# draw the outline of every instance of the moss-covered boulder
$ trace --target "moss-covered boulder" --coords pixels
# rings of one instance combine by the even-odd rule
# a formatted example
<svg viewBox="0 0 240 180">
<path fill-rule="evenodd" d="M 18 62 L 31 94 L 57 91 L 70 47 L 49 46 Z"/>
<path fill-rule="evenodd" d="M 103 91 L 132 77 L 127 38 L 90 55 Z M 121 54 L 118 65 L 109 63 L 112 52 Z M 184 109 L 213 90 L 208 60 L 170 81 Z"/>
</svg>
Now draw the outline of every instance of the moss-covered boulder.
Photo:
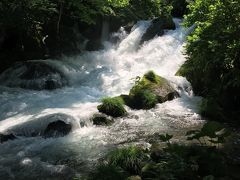
<svg viewBox="0 0 240 180">
<path fill-rule="evenodd" d="M 97 108 L 99 111 L 100 112 L 113 117 L 119 117 L 123 116 L 127 114 L 127 112 L 124 107 L 124 102 L 122 98 L 120 97 L 114 97 L 112 98 L 103 98 L 102 100 L 102 104 L 100 104 Z"/>
<path fill-rule="evenodd" d="M 114 122 L 114 120 L 103 114 L 94 114 L 92 118 L 93 123 L 94 125 L 98 125 L 102 126 L 104 125 L 108 126 L 113 124 Z"/>
<path fill-rule="evenodd" d="M 133 88 L 130 91 L 129 96 L 123 95 L 121 96 L 125 103 L 130 107 L 136 109 L 148 109 L 152 108 L 158 103 L 162 103 L 166 101 L 174 99 L 174 98 L 179 96 L 178 94 L 166 79 L 161 77 L 157 75 L 152 71 L 150 71 L 144 75 L 139 81 L 137 81 Z"/>
<path fill-rule="evenodd" d="M 173 31 L 176 27 L 175 24 L 172 19 L 172 17 L 168 16 L 161 16 L 163 17 L 159 17 L 153 20 L 152 19 L 152 23 L 143 35 L 141 39 L 140 44 L 141 44 L 146 41 L 148 41 L 155 37 L 156 36 L 162 36 L 164 34 L 164 30 L 167 29 L 173 29 Z"/>
</svg>

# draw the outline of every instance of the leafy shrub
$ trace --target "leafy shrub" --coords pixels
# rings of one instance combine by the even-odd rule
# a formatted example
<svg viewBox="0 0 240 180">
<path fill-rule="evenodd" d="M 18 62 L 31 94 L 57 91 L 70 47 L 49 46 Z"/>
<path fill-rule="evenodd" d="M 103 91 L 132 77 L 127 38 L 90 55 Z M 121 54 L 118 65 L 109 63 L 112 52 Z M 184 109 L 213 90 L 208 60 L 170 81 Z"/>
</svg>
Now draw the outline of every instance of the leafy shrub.
<svg viewBox="0 0 240 180">
<path fill-rule="evenodd" d="M 125 115 L 127 112 L 124 107 L 124 102 L 120 97 L 117 97 L 113 98 L 106 98 L 102 99 L 102 104 L 98 106 L 97 107 L 99 111 L 100 112 L 101 112 L 113 117 L 119 117 Z"/>
<path fill-rule="evenodd" d="M 223 110 L 221 112 L 227 117 L 235 122 L 240 119 L 235 113 L 236 111 L 239 116 L 240 109 L 240 96 L 238 92 L 240 91 L 240 70 L 239 61 L 240 55 L 239 51 L 240 45 L 240 37 L 238 25 L 240 24 L 239 17 L 240 5 L 238 0 L 218 1 L 220 0 L 194 0 L 189 5 L 190 12 L 185 19 L 185 23 L 188 27 L 195 23 L 196 27 L 195 29 L 188 37 L 186 49 L 187 59 L 184 65 L 184 73 L 187 79 L 191 82 L 194 91 L 197 95 L 201 95 L 210 100 L 210 102 L 205 102 L 207 109 L 214 106 L 215 111 Z M 212 114 L 217 112 L 208 112 L 211 110 L 205 112 L 210 118 L 214 118 L 214 120 L 225 119 L 220 116 Z M 212 99 L 216 99 L 215 104 L 212 103 Z"/>
</svg>

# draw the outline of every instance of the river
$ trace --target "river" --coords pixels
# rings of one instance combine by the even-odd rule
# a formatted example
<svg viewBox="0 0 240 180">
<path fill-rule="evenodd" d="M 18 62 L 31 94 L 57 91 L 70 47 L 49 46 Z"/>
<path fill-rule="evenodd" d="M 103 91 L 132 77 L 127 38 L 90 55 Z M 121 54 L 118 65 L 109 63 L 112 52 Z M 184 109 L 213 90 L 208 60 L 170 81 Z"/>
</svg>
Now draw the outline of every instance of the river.
<svg viewBox="0 0 240 180">
<path fill-rule="evenodd" d="M 0 132 L 8 132 L 16 134 L 18 139 L 0 144 L 0 179 L 70 179 L 75 176 L 81 176 L 92 169 L 97 160 L 116 147 L 132 144 L 140 144 L 149 147 L 146 138 L 157 132 L 175 134 L 174 141 L 183 141 L 186 130 L 197 128 L 204 122 L 198 113 L 198 107 L 201 97 L 194 96 L 189 82 L 183 77 L 175 76 L 176 72 L 186 59 L 183 53 L 186 36 L 191 29 L 186 29 L 179 25 L 182 20 L 174 19 L 177 26 L 176 30 L 170 30 L 165 32 L 164 36 L 154 38 L 139 47 L 139 41 L 151 22 L 147 21 L 139 21 L 128 35 L 123 29 L 116 34 L 121 40 L 116 45 L 106 42 L 104 50 L 83 53 L 73 57 L 64 57 L 58 60 L 41 60 L 62 72 L 69 82 L 68 86 L 50 91 L 44 90 L 40 91 L 24 89 L 17 87 L 21 80 L 16 78 L 18 73 L 21 73 L 21 68 L 11 70 L 7 77 L 2 77 L 2 82 L 0 88 Z M 179 93 L 181 97 L 158 105 L 150 110 L 134 110 L 127 108 L 129 113 L 127 117 L 115 119 L 115 123 L 110 127 L 94 126 L 91 121 L 91 117 L 95 113 L 102 97 L 119 95 L 129 92 L 137 76 L 141 76 L 151 69 L 168 80 Z M 36 135 L 44 130 L 48 123 L 61 118 L 73 125 L 73 131 L 65 137 L 45 139 Z M 17 86 L 9 88 L 5 83 L 9 81 Z"/>
</svg>

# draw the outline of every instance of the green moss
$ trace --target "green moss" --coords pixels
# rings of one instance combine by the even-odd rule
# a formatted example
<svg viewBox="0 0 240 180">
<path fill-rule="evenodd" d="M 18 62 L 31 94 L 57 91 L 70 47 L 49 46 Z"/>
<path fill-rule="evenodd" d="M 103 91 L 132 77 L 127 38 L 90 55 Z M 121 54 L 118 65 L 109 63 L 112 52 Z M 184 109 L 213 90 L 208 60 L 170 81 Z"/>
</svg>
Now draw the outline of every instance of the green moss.
<svg viewBox="0 0 240 180">
<path fill-rule="evenodd" d="M 152 71 L 148 71 L 150 72 L 147 72 L 144 76 L 146 79 L 154 83 L 157 83 L 158 76 Z"/>
<path fill-rule="evenodd" d="M 183 64 L 178 70 L 175 74 L 175 76 L 181 76 L 185 77 L 186 75 L 187 70 L 186 67 L 187 69 L 186 65 Z"/>
<path fill-rule="evenodd" d="M 114 123 L 113 119 L 108 118 L 106 115 L 100 114 L 95 114 L 92 119 L 94 125 L 104 125 L 108 126 L 113 124 Z"/>
<path fill-rule="evenodd" d="M 133 96 L 131 96 L 131 104 L 130 106 L 136 109 L 150 109 L 154 107 L 155 107 L 155 106 L 158 102 L 158 97 L 151 91 L 147 89 L 139 89 L 135 91 Z"/>
<path fill-rule="evenodd" d="M 139 174 L 141 171 L 142 166 L 143 168 L 143 162 L 147 161 L 148 160 L 148 156 L 147 155 L 143 149 L 138 147 L 130 147 L 126 148 L 118 149 L 110 153 L 107 158 L 109 163 L 109 164 L 121 167 L 123 169 L 131 174 Z"/>
<path fill-rule="evenodd" d="M 217 99 L 211 98 L 204 98 L 201 103 L 200 106 L 200 113 L 202 116 L 212 118 L 210 119 L 220 121 L 225 120 L 225 115 L 224 117 L 223 109 L 222 109 L 217 101 Z"/>
<path fill-rule="evenodd" d="M 122 98 L 120 97 L 115 97 L 113 98 L 106 98 L 102 99 L 102 104 L 98 106 L 97 107 L 97 108 L 99 111 L 100 112 L 113 117 L 117 117 L 124 116 L 127 112 L 124 107 L 124 102 Z"/>
<path fill-rule="evenodd" d="M 131 89 L 129 94 L 130 96 L 133 95 L 140 90 L 148 90 L 153 91 L 154 89 L 155 88 L 159 86 L 163 85 L 167 83 L 167 80 L 157 75 L 152 71 L 150 71 L 146 73 L 140 81 L 136 82 L 135 86 Z"/>
<path fill-rule="evenodd" d="M 161 96 L 157 89 L 159 89 L 163 92 L 164 91 L 168 91 L 175 92 L 174 90 L 169 84 L 166 79 L 163 78 L 157 75 L 152 71 L 148 71 L 140 80 L 135 83 L 134 87 L 130 90 L 129 97 L 128 99 L 125 97 L 128 106 L 135 109 L 149 109 L 155 107 L 155 105 L 159 102 L 161 103 L 166 101 L 167 99 L 168 101 L 168 95 Z"/>
</svg>

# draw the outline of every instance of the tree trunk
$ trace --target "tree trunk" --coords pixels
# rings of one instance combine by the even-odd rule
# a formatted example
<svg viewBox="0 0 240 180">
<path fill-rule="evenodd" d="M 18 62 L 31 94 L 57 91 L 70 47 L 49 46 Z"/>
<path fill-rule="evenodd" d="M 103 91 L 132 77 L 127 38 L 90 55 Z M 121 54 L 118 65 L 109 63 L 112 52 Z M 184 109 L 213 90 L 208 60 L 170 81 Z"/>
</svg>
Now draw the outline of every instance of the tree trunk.
<svg viewBox="0 0 240 180">
<path fill-rule="evenodd" d="M 59 13 L 57 25 L 57 35 L 59 38 L 60 29 L 60 25 L 63 11 L 63 2 L 64 4 L 63 0 L 59 0 L 59 5 L 60 5 L 59 9 Z"/>
</svg>

